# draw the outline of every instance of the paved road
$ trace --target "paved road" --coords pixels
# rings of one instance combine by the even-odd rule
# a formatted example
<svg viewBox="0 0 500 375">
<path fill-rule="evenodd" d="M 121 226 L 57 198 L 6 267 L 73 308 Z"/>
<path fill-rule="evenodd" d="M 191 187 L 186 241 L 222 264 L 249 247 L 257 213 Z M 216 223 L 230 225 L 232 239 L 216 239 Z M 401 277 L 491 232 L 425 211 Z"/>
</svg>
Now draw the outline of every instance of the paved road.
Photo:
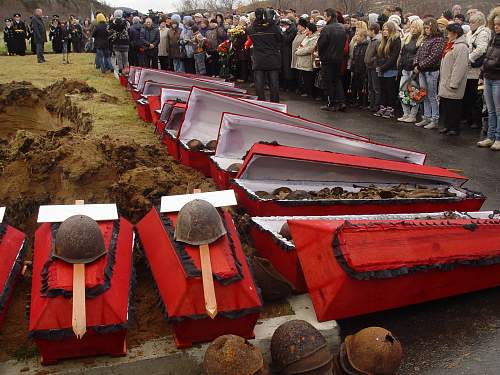
<svg viewBox="0 0 500 375">
<path fill-rule="evenodd" d="M 390 329 L 402 341 L 405 351 L 405 360 L 400 373 L 406 375 L 420 374 L 431 375 L 500 375 L 500 288 L 481 292 L 347 320 L 339 321 L 344 336 L 367 326 L 378 325 Z M 289 96 L 282 101 L 288 104 L 290 113 L 325 123 L 369 137 L 375 141 L 425 152 L 428 156 L 427 164 L 459 169 L 471 179 L 466 186 L 474 190 L 482 192 L 489 198 L 482 209 L 500 209 L 500 153 L 477 148 L 475 144 L 479 137 L 479 130 L 465 130 L 460 137 L 445 137 L 434 131 L 420 129 L 410 125 L 403 125 L 393 121 L 376 118 L 363 111 L 350 111 L 346 113 L 327 113 L 320 111 L 318 102 L 304 100 Z"/>
</svg>

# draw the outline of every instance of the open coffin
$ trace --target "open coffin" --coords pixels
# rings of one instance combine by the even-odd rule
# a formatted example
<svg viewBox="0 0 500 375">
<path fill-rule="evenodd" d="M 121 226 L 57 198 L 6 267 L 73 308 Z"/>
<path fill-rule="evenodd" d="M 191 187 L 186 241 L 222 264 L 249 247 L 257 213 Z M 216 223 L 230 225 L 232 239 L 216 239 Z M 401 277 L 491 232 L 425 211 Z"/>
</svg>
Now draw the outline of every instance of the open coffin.
<svg viewBox="0 0 500 375">
<path fill-rule="evenodd" d="M 318 321 L 340 319 L 414 304 L 493 287 L 500 285 L 500 219 L 447 219 L 443 220 L 413 220 L 373 222 L 369 220 L 339 221 L 288 221 Z"/>
<path fill-rule="evenodd" d="M 215 319 L 211 319 L 205 309 L 203 286 L 201 275 L 199 247 L 185 244 L 174 239 L 174 233 L 177 221 L 178 212 L 161 212 L 165 211 L 178 211 L 184 204 L 193 199 L 204 199 L 217 206 L 218 197 L 228 192 L 214 192 L 183 196 L 163 197 L 161 208 L 153 208 L 136 226 L 144 252 L 157 286 L 162 307 L 165 317 L 172 323 L 173 331 L 177 346 L 181 348 L 188 347 L 194 343 L 210 341 L 221 335 L 234 334 L 247 338 L 252 338 L 254 329 L 262 303 L 251 274 L 230 214 L 223 210 L 219 210 L 227 231 L 226 235 L 210 245 L 210 253 L 218 313 Z M 230 192 L 235 202 L 234 193 Z"/>
<path fill-rule="evenodd" d="M 0 207 L 0 328 L 1 328 L 7 312 L 14 290 L 15 286 L 21 275 L 23 267 L 23 261 L 27 251 L 26 241 L 26 237 L 22 232 L 3 222 L 5 211 L 5 207 Z"/>
<path fill-rule="evenodd" d="M 446 169 L 364 157 L 282 146 L 255 144 L 249 152 L 233 184 L 240 204 L 253 216 L 329 215 L 428 212 L 455 210 L 460 211 L 476 211 L 480 209 L 485 200 L 484 196 L 461 187 L 468 179 Z M 269 195 L 276 189 L 285 187 L 295 192 L 289 196 L 281 196 L 279 200 Z"/>
<path fill-rule="evenodd" d="M 162 88 L 161 92 L 160 101 L 160 106 L 161 110 L 155 110 L 158 116 L 158 120 L 155 124 L 155 132 L 161 139 L 165 138 L 163 134 L 171 113 L 173 109 L 174 104 L 179 103 L 186 103 L 189 97 L 190 90 L 185 90 L 166 88 Z"/>
<path fill-rule="evenodd" d="M 188 107 L 182 125 L 178 134 L 179 152 L 181 163 L 202 171 L 205 175 L 210 176 L 210 158 L 215 152 L 209 150 L 195 151 L 190 151 L 187 145 L 190 140 L 199 140 L 205 145 L 209 142 L 217 140 L 222 116 L 224 112 L 229 112 L 261 119 L 300 126 L 304 124 L 303 119 L 284 113 L 287 107 L 272 107 L 274 103 L 262 102 L 247 102 L 231 98 L 225 95 L 218 94 L 202 88 L 193 87 L 188 103 Z M 347 132 L 323 125 L 305 121 L 310 125 L 323 130 L 329 134 L 338 134 L 355 138 L 366 139 Z"/>
<path fill-rule="evenodd" d="M 235 164 L 241 164 L 246 154 L 255 143 L 264 142 L 296 147 L 371 157 L 376 157 L 381 159 L 401 161 L 418 164 L 424 164 L 426 155 L 422 153 L 411 151 L 358 139 L 349 138 L 335 134 L 329 134 L 319 130 L 314 130 L 318 125 L 305 119 L 297 119 L 293 125 L 264 120 L 257 118 L 228 113 L 224 113 L 221 122 L 216 152 L 211 158 L 211 175 L 217 185 L 221 188 L 228 188 L 230 179 L 236 177 L 236 172 L 229 171 L 229 167 Z"/>
<path fill-rule="evenodd" d="M 134 231 L 132 225 L 123 218 L 119 218 L 115 204 L 106 205 L 42 206 L 39 213 L 40 226 L 35 234 L 29 330 L 41 355 L 42 364 L 52 364 L 62 359 L 98 355 L 126 356 L 126 346 L 125 341 L 128 324 L 132 318 L 131 299 L 134 285 L 133 262 Z M 53 257 L 54 243 L 60 223 L 67 218 L 77 214 L 86 215 L 97 221 L 104 238 L 106 254 L 85 267 L 86 306 L 86 316 L 87 330 L 82 339 L 77 339 L 72 329 L 72 307 L 73 269 L 72 265 Z"/>
<path fill-rule="evenodd" d="M 250 234 L 253 245 L 258 255 L 269 260 L 273 265 L 293 286 L 296 293 L 301 293 L 307 290 L 306 283 L 298 257 L 294 241 L 281 235 L 283 226 L 290 220 L 297 221 L 348 221 L 359 220 L 378 221 L 427 220 L 432 220 L 455 219 L 459 218 L 468 219 L 474 218 L 479 219 L 495 218 L 495 212 L 491 211 L 467 212 L 455 212 L 416 213 L 409 214 L 354 215 L 328 216 L 285 216 L 263 217 L 252 217 L 250 223 Z"/>
</svg>

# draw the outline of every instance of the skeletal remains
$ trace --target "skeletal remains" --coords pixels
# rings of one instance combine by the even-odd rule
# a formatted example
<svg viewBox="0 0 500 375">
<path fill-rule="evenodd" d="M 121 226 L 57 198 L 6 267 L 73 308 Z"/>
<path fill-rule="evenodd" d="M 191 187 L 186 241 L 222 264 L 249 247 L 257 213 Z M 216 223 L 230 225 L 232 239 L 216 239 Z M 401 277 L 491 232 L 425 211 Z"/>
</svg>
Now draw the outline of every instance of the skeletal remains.
<svg viewBox="0 0 500 375">
<path fill-rule="evenodd" d="M 215 151 L 217 144 L 217 140 L 213 140 L 209 141 L 205 146 L 200 140 L 195 139 L 191 139 L 187 144 L 188 148 L 193 151 L 200 151 L 204 150 L 211 151 Z"/>
</svg>

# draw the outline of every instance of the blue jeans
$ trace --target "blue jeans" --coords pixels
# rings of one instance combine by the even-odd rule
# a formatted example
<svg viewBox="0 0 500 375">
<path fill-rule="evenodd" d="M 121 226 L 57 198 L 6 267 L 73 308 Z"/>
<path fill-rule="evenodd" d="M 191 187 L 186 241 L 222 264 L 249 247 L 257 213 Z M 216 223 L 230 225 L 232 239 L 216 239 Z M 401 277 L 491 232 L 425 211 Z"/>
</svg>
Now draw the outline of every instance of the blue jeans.
<svg viewBox="0 0 500 375">
<path fill-rule="evenodd" d="M 182 59 L 178 58 L 173 58 L 173 64 L 175 73 L 176 72 L 185 72 L 185 68 Z"/>
<path fill-rule="evenodd" d="M 439 119 L 439 108 L 437 96 L 438 90 L 439 71 L 431 71 L 427 72 L 421 72 L 419 75 L 419 81 L 420 87 L 427 90 L 427 96 L 423 99 L 424 109 L 424 118 L 437 122 Z"/>
<path fill-rule="evenodd" d="M 484 98 L 487 106 L 488 114 L 488 134 L 487 138 L 493 140 L 500 141 L 500 80 L 494 80 L 484 79 Z"/>
<path fill-rule="evenodd" d="M 113 67 L 111 61 L 111 51 L 108 49 L 96 49 L 96 62 L 97 68 L 101 70 L 104 73 L 109 70 L 112 71 Z"/>
</svg>

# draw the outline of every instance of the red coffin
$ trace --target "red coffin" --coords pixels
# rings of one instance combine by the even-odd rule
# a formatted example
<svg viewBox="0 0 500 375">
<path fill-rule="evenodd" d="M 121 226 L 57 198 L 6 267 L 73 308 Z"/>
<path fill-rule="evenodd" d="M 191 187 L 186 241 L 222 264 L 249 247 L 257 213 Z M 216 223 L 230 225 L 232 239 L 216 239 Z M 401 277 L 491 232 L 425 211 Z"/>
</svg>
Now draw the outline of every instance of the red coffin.
<svg viewBox="0 0 500 375">
<path fill-rule="evenodd" d="M 249 152 L 233 184 L 240 205 L 244 207 L 251 216 L 292 216 L 405 213 L 451 211 L 478 211 L 486 199 L 483 195 L 460 187 L 468 179 L 446 169 L 385 160 L 291 147 L 255 144 Z M 403 183 L 445 187 L 457 196 L 442 198 L 382 199 L 282 200 L 269 200 L 259 198 L 254 192 L 259 191 L 271 192 L 278 187 L 287 186 L 295 190 L 318 191 L 323 188 L 340 186 L 348 190 L 353 190 L 360 186 L 376 185 L 382 187 L 395 186 Z"/>
<path fill-rule="evenodd" d="M 91 264 L 86 265 L 86 307 L 87 331 L 82 339 L 77 339 L 72 330 L 72 265 L 51 257 L 51 253 L 58 224 L 45 223 L 41 225 L 35 234 L 34 255 L 29 329 L 41 355 L 42 364 L 53 364 L 62 359 L 99 355 L 126 356 L 126 333 L 131 313 L 131 294 L 133 290 L 133 247 L 134 237 L 132 225 L 124 219 L 98 222 L 108 250 L 107 254 Z"/>
<path fill-rule="evenodd" d="M 173 236 L 177 215 L 161 213 L 153 208 L 137 225 L 139 236 L 157 286 L 165 315 L 172 324 L 176 343 L 179 348 L 191 347 L 193 343 L 210 341 L 221 335 L 233 334 L 252 339 L 254 329 L 262 303 L 249 269 L 236 231 L 230 215 L 224 211 L 223 218 L 228 234 L 210 245 L 211 260 L 219 314 L 213 320 L 206 314 L 201 276 L 199 251 L 198 247 L 186 245 L 175 241 Z"/>
<path fill-rule="evenodd" d="M 24 234 L 13 227 L 0 223 L 0 328 L 1 328 L 11 300 L 15 286 L 21 275 L 23 264 L 23 260 L 27 250 Z"/>
<path fill-rule="evenodd" d="M 151 122 L 154 126 L 155 125 L 159 118 L 159 113 L 156 111 L 160 110 L 161 101 L 160 96 L 148 96 L 147 99 L 149 107 L 150 113 Z"/>
<path fill-rule="evenodd" d="M 482 220 L 461 219 L 436 221 L 392 221 L 381 222 L 357 221 L 288 221 L 318 320 L 322 321 L 345 318 L 414 304 L 493 287 L 500 285 L 500 220 L 491 219 Z"/>
<path fill-rule="evenodd" d="M 120 85 L 123 87 L 127 87 L 128 81 L 127 77 L 123 75 L 120 75 L 119 78 Z"/>
<path fill-rule="evenodd" d="M 139 117 L 142 121 L 150 123 L 152 120 L 148 101 L 145 97 L 140 98 L 142 99 L 136 100 L 136 109 Z"/>
<path fill-rule="evenodd" d="M 177 136 L 178 131 L 182 123 L 186 110 L 186 103 L 174 103 L 171 112 L 167 121 L 164 125 L 160 125 L 161 134 L 162 134 L 161 138 L 163 143 L 165 143 L 167 148 L 167 152 L 176 160 L 180 160 L 179 146 Z"/>
</svg>

